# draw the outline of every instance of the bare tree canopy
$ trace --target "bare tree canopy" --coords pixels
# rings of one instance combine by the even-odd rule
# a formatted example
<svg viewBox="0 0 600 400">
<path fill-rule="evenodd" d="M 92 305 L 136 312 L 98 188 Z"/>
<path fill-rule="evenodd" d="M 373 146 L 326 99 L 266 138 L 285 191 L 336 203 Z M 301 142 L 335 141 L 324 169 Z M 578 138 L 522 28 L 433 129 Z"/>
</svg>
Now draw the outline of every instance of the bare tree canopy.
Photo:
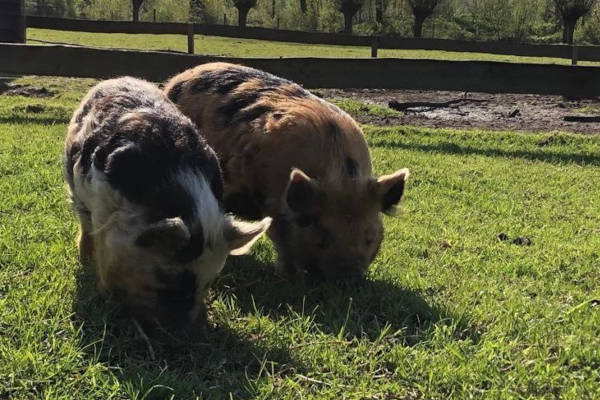
<svg viewBox="0 0 600 400">
<path fill-rule="evenodd" d="M 415 38 L 419 38 L 422 36 L 422 32 L 423 24 L 426 19 L 433 14 L 434 11 L 440 0 L 407 0 L 413 12 L 414 18 L 413 30 L 413 34 Z"/>
<path fill-rule="evenodd" d="M 586 15 L 590 12 L 597 2 L 597 0 L 553 0 L 556 8 L 556 12 L 563 22 L 563 43 L 573 44 L 574 34 L 575 28 L 578 20 Z"/>
<path fill-rule="evenodd" d="M 258 0 L 233 0 L 234 5 L 238 11 L 238 25 L 243 28 L 246 27 L 248 13 L 250 9 L 256 6 Z"/>
<path fill-rule="evenodd" d="M 344 17 L 344 33 L 351 35 L 353 30 L 353 18 L 356 13 L 363 7 L 364 0 L 336 0 L 338 10 L 343 13 Z"/>
<path fill-rule="evenodd" d="M 376 22 L 382 24 L 384 21 L 384 15 L 388 5 L 388 0 L 376 0 L 375 7 L 375 18 Z"/>
<path fill-rule="evenodd" d="M 257 0 L 56 0 L 23 0 L 27 15 L 106 20 L 133 20 L 150 20 L 154 14 L 158 22 L 176 22 L 191 21 L 212 24 L 237 23 L 239 17 L 242 26 L 249 24 L 262 27 L 304 31 L 341 32 L 364 35 L 424 36 L 445 39 L 474 40 L 494 40 L 541 43 L 577 42 L 581 44 L 600 45 L 600 0 Z"/>
</svg>

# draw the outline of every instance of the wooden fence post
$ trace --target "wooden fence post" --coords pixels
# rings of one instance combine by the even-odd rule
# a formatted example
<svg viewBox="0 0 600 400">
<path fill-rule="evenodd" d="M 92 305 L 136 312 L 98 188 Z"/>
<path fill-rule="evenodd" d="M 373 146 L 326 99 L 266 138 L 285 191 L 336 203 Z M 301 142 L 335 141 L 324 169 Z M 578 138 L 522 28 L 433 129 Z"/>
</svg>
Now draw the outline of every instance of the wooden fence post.
<svg viewBox="0 0 600 400">
<path fill-rule="evenodd" d="M 571 61 L 572 65 L 577 65 L 578 61 L 578 48 L 576 45 L 572 45 L 571 47 L 572 53 Z"/>
<path fill-rule="evenodd" d="M 190 23 L 187 24 L 187 29 L 188 49 L 188 54 L 194 54 L 194 24 L 190 22 Z"/>
<path fill-rule="evenodd" d="M 377 36 L 373 36 L 371 42 L 371 56 L 372 58 L 376 58 L 378 57 L 378 53 L 379 39 Z"/>
<path fill-rule="evenodd" d="M 26 38 L 25 31 L 26 25 L 25 21 L 24 4 L 24 0 L 0 0 L 0 42 L 25 43 Z"/>
</svg>

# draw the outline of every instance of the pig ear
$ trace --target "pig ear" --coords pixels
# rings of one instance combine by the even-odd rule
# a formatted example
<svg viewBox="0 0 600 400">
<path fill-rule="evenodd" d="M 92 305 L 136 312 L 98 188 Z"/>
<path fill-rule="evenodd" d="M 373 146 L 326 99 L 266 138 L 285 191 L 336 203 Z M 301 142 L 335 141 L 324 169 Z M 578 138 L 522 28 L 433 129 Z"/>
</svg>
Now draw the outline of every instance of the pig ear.
<svg viewBox="0 0 600 400">
<path fill-rule="evenodd" d="M 296 213 L 301 214 L 312 214 L 316 210 L 318 202 L 319 190 L 317 183 L 300 170 L 301 169 L 294 168 L 290 176 L 288 187 L 285 193 L 285 200 L 290 209 Z"/>
<path fill-rule="evenodd" d="M 235 256 L 244 254 L 248 252 L 252 246 L 269 227 L 272 220 L 267 217 L 261 221 L 252 223 L 249 222 L 237 221 L 232 218 L 227 221 L 224 232 L 225 239 L 230 250 L 230 254 Z"/>
<path fill-rule="evenodd" d="M 405 168 L 392 174 L 379 177 L 376 184 L 377 198 L 381 205 L 381 211 L 389 215 L 393 215 L 395 212 L 397 204 L 399 203 L 403 195 L 404 191 L 405 182 L 409 176 L 409 170 Z"/>
<path fill-rule="evenodd" d="M 174 218 L 169 218 L 161 220 L 151 225 L 146 229 L 136 238 L 135 242 L 136 246 L 152 248 L 150 247 L 169 248 L 184 246 L 190 239 L 190 233 L 187 227 L 181 218 L 178 217 Z"/>
</svg>

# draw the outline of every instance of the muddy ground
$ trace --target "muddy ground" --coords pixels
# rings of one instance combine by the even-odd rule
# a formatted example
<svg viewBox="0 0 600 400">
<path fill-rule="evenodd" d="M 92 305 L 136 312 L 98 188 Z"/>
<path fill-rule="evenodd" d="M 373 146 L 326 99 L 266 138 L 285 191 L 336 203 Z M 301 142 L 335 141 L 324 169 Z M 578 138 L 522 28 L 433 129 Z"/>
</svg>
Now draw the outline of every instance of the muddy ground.
<svg viewBox="0 0 600 400">
<path fill-rule="evenodd" d="M 404 115 L 399 117 L 382 117 L 370 115 L 357 118 L 360 122 L 382 126 L 400 124 L 441 128 L 463 128 L 510 131 L 540 132 L 562 131 L 591 134 L 600 134 L 600 122 L 567 122 L 563 119 L 568 116 L 575 116 L 587 118 L 600 118 L 600 98 L 588 99 L 568 99 L 558 96 L 472 93 L 441 91 L 377 90 L 336 89 L 320 91 L 326 97 L 348 98 L 387 107 L 389 102 L 393 100 L 401 103 L 416 102 L 427 102 L 440 103 L 460 99 L 466 100 L 443 108 L 421 107 L 410 108 L 404 111 Z"/>
<path fill-rule="evenodd" d="M 327 98 L 347 98 L 388 108 L 390 102 L 407 103 L 419 102 L 436 103 L 453 102 L 443 107 L 427 106 L 405 108 L 399 117 L 377 115 L 372 112 L 354 116 L 361 123 L 383 126 L 392 125 L 408 125 L 441 128 L 481 129 L 503 131 L 546 132 L 560 131 L 590 134 L 600 134 L 600 122 L 566 122 L 565 117 L 579 117 L 600 121 L 600 98 L 584 99 L 569 99 L 558 96 L 507 94 L 466 93 L 462 92 L 366 89 L 323 89 L 317 91 L 320 96 Z M 44 87 L 33 87 L 26 85 L 19 85 L 11 82 L 12 78 L 0 79 L 0 95 L 17 95 L 42 98 L 53 97 L 58 92 Z"/>
</svg>

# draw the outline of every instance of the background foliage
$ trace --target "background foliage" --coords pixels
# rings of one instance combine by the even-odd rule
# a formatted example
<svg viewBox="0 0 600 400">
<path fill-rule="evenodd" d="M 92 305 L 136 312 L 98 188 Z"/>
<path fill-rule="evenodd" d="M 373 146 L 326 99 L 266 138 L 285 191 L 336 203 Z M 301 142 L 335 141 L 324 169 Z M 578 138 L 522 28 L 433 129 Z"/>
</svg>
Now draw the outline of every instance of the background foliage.
<svg viewBox="0 0 600 400">
<path fill-rule="evenodd" d="M 562 40 L 562 22 L 556 11 L 555 0 L 440 0 L 432 16 L 424 22 L 423 37 L 460 39 L 501 40 L 558 43 Z M 251 10 L 248 16 L 248 25 L 275 28 L 312 31 L 341 32 L 344 27 L 344 18 L 335 5 L 338 0 L 258 0 L 257 6 Z M 232 0 L 145 0 L 140 15 L 141 21 L 152 21 L 156 10 L 156 21 L 187 21 L 191 19 L 199 22 L 223 24 L 237 24 L 237 12 Z M 413 15 L 407 0 L 364 0 L 362 9 L 354 16 L 354 34 L 396 34 L 408 37 L 412 36 Z M 98 19 L 131 19 L 131 0 L 25 0 L 28 14 Z M 597 3 L 590 13 L 577 22 L 574 40 L 578 43 L 600 44 L 600 7 Z M 302 4 L 306 5 L 304 12 Z"/>
</svg>

